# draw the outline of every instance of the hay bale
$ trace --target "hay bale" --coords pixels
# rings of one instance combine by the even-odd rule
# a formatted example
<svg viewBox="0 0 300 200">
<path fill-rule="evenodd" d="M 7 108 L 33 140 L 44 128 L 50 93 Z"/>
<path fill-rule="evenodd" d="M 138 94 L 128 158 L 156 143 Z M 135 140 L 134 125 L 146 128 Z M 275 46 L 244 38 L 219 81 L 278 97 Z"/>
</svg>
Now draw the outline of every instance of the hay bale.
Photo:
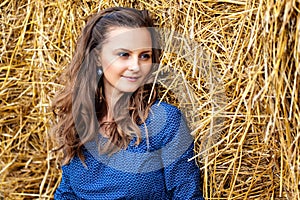
<svg viewBox="0 0 300 200">
<path fill-rule="evenodd" d="M 162 69 L 168 71 L 176 70 L 181 76 L 168 86 L 174 94 L 175 88 L 190 88 L 191 95 L 179 98 L 189 100 L 180 102 L 166 96 L 166 100 L 179 106 L 191 108 L 186 114 L 195 121 L 191 124 L 195 138 L 195 156 L 203 173 L 203 189 L 206 199 L 300 199 L 299 189 L 300 175 L 299 146 L 300 130 L 299 100 L 300 74 L 299 65 L 300 43 L 300 23 L 299 2 L 292 0 L 267 2 L 262 0 L 243 1 L 231 0 L 177 1 L 126 1 L 110 2 L 106 1 L 28 0 L 5 0 L 0 3 L 1 36 L 0 45 L 1 50 L 0 59 L 0 172 L 1 176 L 0 189 L 0 198 L 11 199 L 51 199 L 60 178 L 60 171 L 57 167 L 59 156 L 52 153 L 53 144 L 47 135 L 53 117 L 49 111 L 50 100 L 61 87 L 58 78 L 70 59 L 75 47 L 75 41 L 88 15 L 109 6 L 127 6 L 141 9 L 145 8 L 152 12 L 158 25 L 175 31 L 181 35 L 179 49 L 172 50 L 164 55 Z M 209 62 L 192 58 L 202 58 L 194 48 L 199 46 L 206 54 Z M 174 48 L 174 43 L 166 42 L 165 49 Z"/>
</svg>

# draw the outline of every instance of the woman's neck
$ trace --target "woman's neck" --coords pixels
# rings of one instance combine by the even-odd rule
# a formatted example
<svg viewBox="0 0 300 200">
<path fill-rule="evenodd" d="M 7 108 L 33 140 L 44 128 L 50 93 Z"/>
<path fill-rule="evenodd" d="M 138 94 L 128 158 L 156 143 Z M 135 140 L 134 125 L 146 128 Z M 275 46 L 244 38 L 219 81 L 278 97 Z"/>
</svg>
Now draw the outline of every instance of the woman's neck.
<svg viewBox="0 0 300 200">
<path fill-rule="evenodd" d="M 119 100 L 122 95 L 122 93 L 118 92 L 105 91 L 105 100 L 107 104 L 107 114 L 104 118 L 104 121 L 109 122 L 113 121 L 113 111 L 117 101 Z"/>
</svg>

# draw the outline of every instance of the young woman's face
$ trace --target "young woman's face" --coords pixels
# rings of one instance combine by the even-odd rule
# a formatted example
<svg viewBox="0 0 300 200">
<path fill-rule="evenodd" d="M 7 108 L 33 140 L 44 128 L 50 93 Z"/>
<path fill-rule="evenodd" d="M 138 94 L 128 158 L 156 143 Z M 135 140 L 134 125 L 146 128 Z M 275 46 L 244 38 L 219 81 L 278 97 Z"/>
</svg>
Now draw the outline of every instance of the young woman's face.
<svg viewBox="0 0 300 200">
<path fill-rule="evenodd" d="M 133 28 L 117 27 L 110 30 L 107 35 L 107 38 L 102 47 L 100 55 L 100 60 L 103 70 L 103 74 L 104 86 L 105 94 L 109 96 L 116 95 L 120 93 L 134 92 L 143 84 L 144 84 L 147 78 L 152 66 L 152 45 L 151 36 L 149 32 L 146 28 Z"/>
</svg>

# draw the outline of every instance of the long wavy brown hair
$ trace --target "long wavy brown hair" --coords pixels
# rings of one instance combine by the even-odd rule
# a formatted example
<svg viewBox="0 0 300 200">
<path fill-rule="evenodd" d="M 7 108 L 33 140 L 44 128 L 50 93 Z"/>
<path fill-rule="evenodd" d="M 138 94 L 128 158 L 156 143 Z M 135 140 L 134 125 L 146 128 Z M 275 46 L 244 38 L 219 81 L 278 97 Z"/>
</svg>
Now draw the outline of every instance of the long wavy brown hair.
<svg viewBox="0 0 300 200">
<path fill-rule="evenodd" d="M 141 139 L 141 132 L 138 125 L 144 123 L 149 113 L 150 108 L 157 98 L 156 91 L 152 89 L 152 84 L 146 84 L 137 89 L 133 94 L 125 93 L 117 102 L 113 110 L 113 122 L 107 123 L 100 123 L 107 114 L 108 109 L 103 87 L 103 78 L 96 73 L 97 69 L 99 68 L 97 58 L 110 28 L 120 27 L 135 28 L 147 28 L 151 34 L 152 42 L 152 61 L 153 65 L 151 73 L 156 69 L 159 62 L 160 52 L 158 45 L 157 34 L 153 28 L 153 22 L 146 10 L 141 11 L 131 8 L 114 7 L 104 10 L 94 15 L 89 19 L 78 40 L 76 49 L 73 58 L 64 75 L 65 83 L 65 87 L 56 96 L 52 103 L 52 109 L 57 118 L 57 122 L 53 127 L 51 133 L 55 138 L 59 145 L 58 150 L 63 150 L 64 154 L 64 164 L 68 163 L 77 154 L 81 160 L 84 161 L 82 149 L 84 144 L 90 141 L 98 139 L 100 127 L 104 125 L 109 132 L 108 141 L 103 145 L 98 144 L 100 152 L 107 153 L 113 153 L 123 148 L 126 148 L 133 137 L 137 138 L 137 145 Z"/>
</svg>

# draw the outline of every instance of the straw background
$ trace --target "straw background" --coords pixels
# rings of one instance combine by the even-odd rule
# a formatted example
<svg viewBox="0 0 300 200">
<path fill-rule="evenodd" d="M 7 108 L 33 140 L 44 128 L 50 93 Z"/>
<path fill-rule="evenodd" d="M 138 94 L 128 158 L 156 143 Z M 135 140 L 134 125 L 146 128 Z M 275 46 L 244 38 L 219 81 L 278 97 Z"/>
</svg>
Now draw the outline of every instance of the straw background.
<svg viewBox="0 0 300 200">
<path fill-rule="evenodd" d="M 88 15 L 109 6 L 125 6 L 149 10 L 153 15 L 158 26 L 175 30 L 190 41 L 182 40 L 182 53 L 194 52 L 192 57 L 201 59 L 200 54 L 190 49 L 191 44 L 199 43 L 209 56 L 209 65 L 193 62 L 173 54 L 165 54 L 163 61 L 166 70 L 177 69 L 183 81 L 175 83 L 191 87 L 192 94 L 185 98 L 190 102 L 189 107 L 194 108 L 187 114 L 195 120 L 191 124 L 195 138 L 195 158 L 202 170 L 203 178 L 203 193 L 207 199 L 300 199 L 300 118 L 299 105 L 300 69 L 299 65 L 300 45 L 300 0 L 204 0 L 198 1 L 172 0 L 168 1 L 160 0 L 141 1 L 131 0 L 124 1 L 58 0 L 0 0 L 0 134 L 0 199 L 50 199 L 59 183 L 61 174 L 58 165 L 59 156 L 50 151 L 54 146 L 48 135 L 53 117 L 48 108 L 52 98 L 61 86 L 58 78 L 70 60 L 75 47 L 75 43 Z M 172 98 L 165 99 L 172 103 Z M 167 42 L 166 47 L 173 45 Z"/>
</svg>

